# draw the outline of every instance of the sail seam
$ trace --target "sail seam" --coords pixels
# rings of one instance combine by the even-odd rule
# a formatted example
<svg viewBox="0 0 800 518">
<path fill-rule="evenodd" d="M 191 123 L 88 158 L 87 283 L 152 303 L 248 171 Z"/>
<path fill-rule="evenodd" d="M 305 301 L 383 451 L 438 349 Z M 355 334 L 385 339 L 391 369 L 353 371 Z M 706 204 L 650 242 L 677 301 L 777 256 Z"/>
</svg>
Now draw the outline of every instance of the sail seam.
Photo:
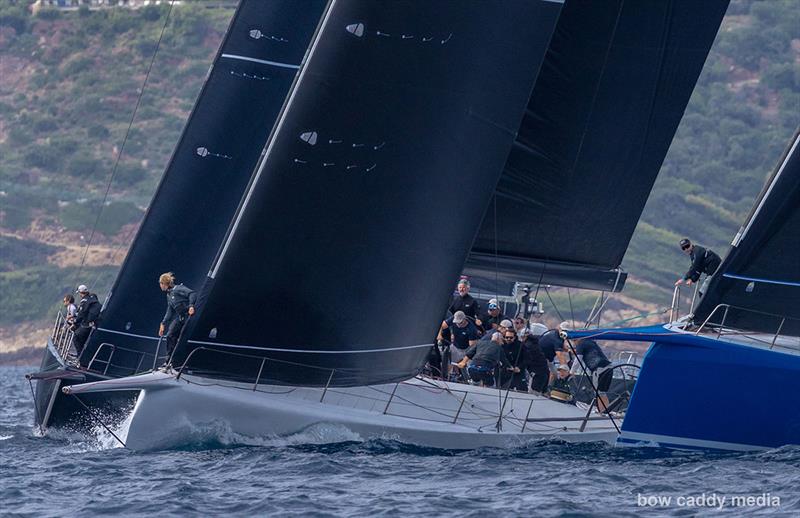
<svg viewBox="0 0 800 518">
<path fill-rule="evenodd" d="M 307 57 L 303 59 L 296 84 L 292 90 L 286 105 L 277 124 L 264 154 L 264 158 L 245 196 L 241 207 L 234 221 L 229 234 L 223 245 L 222 249 L 216 263 L 211 271 L 210 278 L 215 279 L 229 247 L 236 233 L 241 220 L 263 172 L 281 129 L 284 123 L 304 77 L 314 53 L 324 33 L 335 4 L 337 0 L 332 0 L 321 24 L 318 33 L 309 50 Z"/>
<path fill-rule="evenodd" d="M 142 335 L 113 330 L 104 328 L 97 328 L 97 331 L 133 337 L 151 340 L 159 340 L 159 338 L 157 337 Z"/>
<path fill-rule="evenodd" d="M 294 69 L 296 70 L 300 68 L 300 65 L 296 65 L 292 64 L 260 59 L 244 56 L 232 54 L 222 54 L 221 57 L 224 58 L 239 60 L 252 62 L 274 66 L 282 68 Z"/>
<path fill-rule="evenodd" d="M 192 340 L 188 340 L 188 343 L 204 345 L 218 346 L 276 352 L 306 353 L 321 354 L 351 354 L 370 353 L 394 351 L 405 350 L 426 347 L 431 347 L 431 343 L 389 348 L 358 350 L 313 350 L 274 348 L 255 346 L 222 343 Z"/>
<path fill-rule="evenodd" d="M 784 285 L 789 286 L 800 287 L 800 282 L 783 281 L 760 278 L 742 276 L 728 273 L 724 273 L 722 277 L 728 278 L 747 281 L 758 282 L 769 284 Z"/>
</svg>

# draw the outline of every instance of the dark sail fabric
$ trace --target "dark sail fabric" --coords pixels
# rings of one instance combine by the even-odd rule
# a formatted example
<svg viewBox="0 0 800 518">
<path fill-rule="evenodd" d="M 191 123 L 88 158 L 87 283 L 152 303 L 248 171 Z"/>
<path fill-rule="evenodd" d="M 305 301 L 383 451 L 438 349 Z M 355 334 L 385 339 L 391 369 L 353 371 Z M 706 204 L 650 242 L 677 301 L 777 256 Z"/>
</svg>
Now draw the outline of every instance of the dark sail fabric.
<svg viewBox="0 0 800 518">
<path fill-rule="evenodd" d="M 622 289 L 626 277 L 617 271 L 725 12 L 728 0 L 656 0 L 568 0 L 563 9 L 517 137 L 496 191 L 496 204 L 489 207 L 466 266 L 466 274 L 486 275 L 486 270 L 521 281 L 614 291 Z"/>
<path fill-rule="evenodd" d="M 113 366 L 108 374 L 128 375 L 142 360 L 144 367 L 153 362 L 153 356 L 143 357 L 141 353 L 154 354 L 157 342 L 156 334 L 166 306 L 165 296 L 158 288 L 158 275 L 166 271 L 175 271 L 179 281 L 196 289 L 202 284 L 239 203 L 298 70 L 325 6 L 324 0 L 294 1 L 243 0 L 235 13 L 203 87 L 142 224 L 118 275 L 104 309 L 100 328 L 93 333 L 84 356 L 85 365 L 103 342 L 116 346 L 113 363 L 125 367 L 117 372 Z M 107 356 L 111 349 L 100 353 Z"/>
<path fill-rule="evenodd" d="M 410 378 L 422 368 L 447 300 L 451 280 L 458 275 L 507 157 L 562 4 L 548 1 L 454 1 L 432 2 L 352 0 L 332 2 L 259 170 L 201 298 L 205 301 L 173 363 L 178 365 L 193 348 L 216 347 L 269 357 L 259 378 L 265 382 L 310 385 L 368 384 Z M 208 370 L 256 373 L 260 363 L 199 350 L 190 363 L 195 373 L 205 364 Z"/>
<path fill-rule="evenodd" d="M 708 285 L 707 290 L 694 312 L 694 321 L 700 325 L 711 315 L 710 322 L 724 325 L 729 327 L 773 334 L 779 330 L 782 335 L 800 336 L 800 148 L 800 131 L 797 131 L 758 198 L 745 224 L 738 233 L 722 263 Z"/>
</svg>

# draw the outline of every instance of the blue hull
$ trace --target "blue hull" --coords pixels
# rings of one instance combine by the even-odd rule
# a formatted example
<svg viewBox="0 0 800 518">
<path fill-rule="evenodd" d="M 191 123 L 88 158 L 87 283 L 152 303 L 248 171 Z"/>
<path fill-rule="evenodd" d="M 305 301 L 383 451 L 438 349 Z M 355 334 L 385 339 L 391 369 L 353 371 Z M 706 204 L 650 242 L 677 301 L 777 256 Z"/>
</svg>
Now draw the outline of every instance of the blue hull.
<svg viewBox="0 0 800 518">
<path fill-rule="evenodd" d="M 665 340 L 656 338 L 645 357 L 622 428 L 622 433 L 618 441 L 622 445 L 649 445 L 662 447 L 734 450 L 753 450 L 800 444 L 800 356 L 684 334 L 672 334 Z"/>
</svg>

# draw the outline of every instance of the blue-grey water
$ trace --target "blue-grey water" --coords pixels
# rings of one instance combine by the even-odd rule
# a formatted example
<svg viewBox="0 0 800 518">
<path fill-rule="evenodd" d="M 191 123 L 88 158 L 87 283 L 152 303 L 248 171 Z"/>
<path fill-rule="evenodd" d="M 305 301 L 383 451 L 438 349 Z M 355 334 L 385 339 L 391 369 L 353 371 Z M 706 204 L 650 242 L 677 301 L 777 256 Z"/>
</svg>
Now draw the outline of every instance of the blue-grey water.
<svg viewBox="0 0 800 518">
<path fill-rule="evenodd" d="M 800 448 L 783 448 L 759 453 L 728 453 L 670 452 L 651 449 L 621 449 L 598 444 L 573 445 L 556 442 L 540 442 L 512 450 L 485 449 L 466 453 L 417 448 L 388 441 L 359 442 L 342 430 L 301 434 L 294 437 L 252 440 L 227 436 L 224 432 L 178 450 L 143 453 L 132 452 L 116 446 L 108 434 L 87 437 L 65 434 L 40 437 L 33 432 L 30 388 L 23 375 L 33 368 L 1 367 L 0 380 L 0 514 L 25 516 L 176 515 L 244 516 L 261 515 L 369 516 L 381 515 L 530 516 L 635 515 L 647 510 L 649 514 L 691 516 L 699 513 L 800 515 Z M 730 497 L 751 496 L 753 505 L 732 507 Z"/>
</svg>

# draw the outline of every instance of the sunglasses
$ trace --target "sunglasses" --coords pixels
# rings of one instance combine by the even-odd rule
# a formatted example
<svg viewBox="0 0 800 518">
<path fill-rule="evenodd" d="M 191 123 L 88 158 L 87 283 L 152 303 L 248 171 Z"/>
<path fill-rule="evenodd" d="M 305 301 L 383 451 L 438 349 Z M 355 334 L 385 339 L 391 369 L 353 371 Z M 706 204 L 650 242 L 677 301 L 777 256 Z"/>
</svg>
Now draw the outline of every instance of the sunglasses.
<svg viewBox="0 0 800 518">
<path fill-rule="evenodd" d="M 688 246 L 681 247 L 682 251 L 683 249 L 684 251 L 689 249 L 690 247 L 690 245 Z"/>
<path fill-rule="evenodd" d="M 512 336 L 506 336 L 505 335 L 504 340 L 512 340 L 516 337 Z"/>
</svg>

